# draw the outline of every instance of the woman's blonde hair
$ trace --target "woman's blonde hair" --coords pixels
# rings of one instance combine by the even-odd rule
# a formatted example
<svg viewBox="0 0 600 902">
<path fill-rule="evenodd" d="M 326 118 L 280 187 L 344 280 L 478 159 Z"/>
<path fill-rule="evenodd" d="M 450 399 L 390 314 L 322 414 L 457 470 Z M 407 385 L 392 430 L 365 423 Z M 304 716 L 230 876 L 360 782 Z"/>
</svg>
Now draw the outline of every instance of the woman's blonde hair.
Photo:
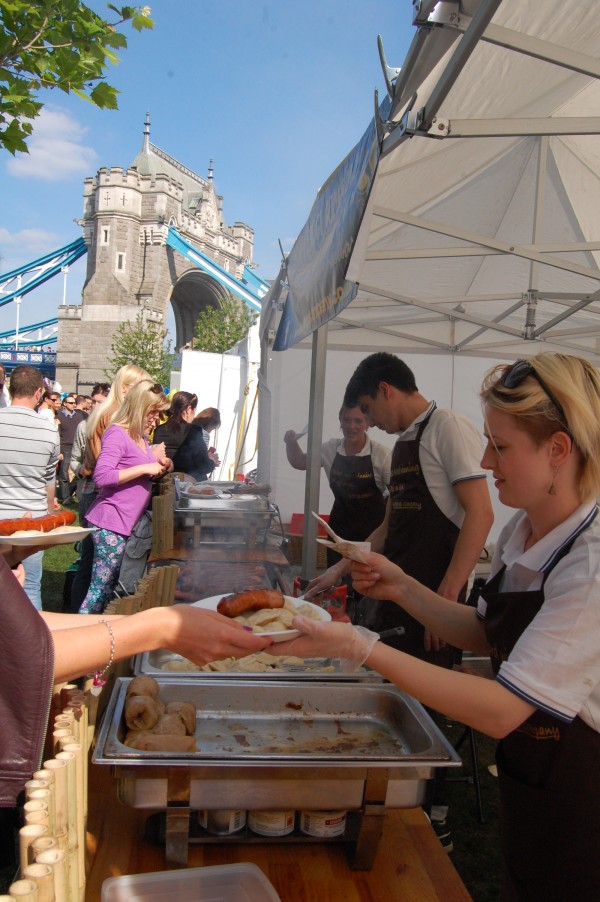
<svg viewBox="0 0 600 902">
<path fill-rule="evenodd" d="M 578 490 L 582 502 L 595 498 L 600 494 L 600 372 L 587 359 L 558 353 L 542 353 L 527 360 L 533 369 L 518 382 L 514 378 L 519 363 L 496 366 L 486 374 L 481 391 L 483 403 L 514 416 L 519 428 L 528 433 L 534 443 L 539 447 L 558 431 L 567 432 L 579 454 Z M 527 368 L 523 366 L 523 372 L 527 374 Z"/>
<path fill-rule="evenodd" d="M 133 364 L 127 364 L 120 368 L 116 374 L 108 395 L 104 401 L 93 409 L 86 422 L 86 434 L 85 465 L 87 469 L 93 470 L 99 455 L 101 446 L 101 439 L 112 417 L 120 407 L 128 391 L 142 380 L 152 381 L 152 377 L 142 368 Z"/>
<path fill-rule="evenodd" d="M 169 399 L 165 395 L 161 386 L 150 379 L 144 379 L 132 387 L 125 397 L 121 405 L 110 420 L 110 425 L 119 425 L 127 430 L 131 438 L 135 441 L 139 440 L 144 434 L 144 427 L 148 414 L 152 411 L 158 412 L 168 409 L 170 405 Z"/>
</svg>

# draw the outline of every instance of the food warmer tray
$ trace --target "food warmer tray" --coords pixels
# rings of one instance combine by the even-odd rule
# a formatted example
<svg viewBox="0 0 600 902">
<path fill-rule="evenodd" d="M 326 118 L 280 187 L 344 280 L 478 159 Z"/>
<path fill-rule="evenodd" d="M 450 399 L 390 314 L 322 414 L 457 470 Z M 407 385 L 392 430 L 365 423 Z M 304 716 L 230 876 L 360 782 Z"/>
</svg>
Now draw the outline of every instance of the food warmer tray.
<svg viewBox="0 0 600 902">
<path fill-rule="evenodd" d="M 292 680 L 360 682 L 384 682 L 383 677 L 365 665 L 358 671 L 348 673 L 342 672 L 340 659 L 309 659 L 300 663 L 290 664 L 280 663 L 277 669 L 257 672 L 235 669 L 224 671 L 164 671 L 163 666 L 169 662 L 184 661 L 182 657 L 166 649 L 160 649 L 136 655 L 133 660 L 133 671 L 135 675 L 145 674 L 157 678 L 172 679 L 178 681 L 187 679 L 200 682 L 222 679 L 226 681 L 245 679 L 264 680 Z"/>
<path fill-rule="evenodd" d="M 386 808 L 415 807 L 424 804 L 435 767 L 460 766 L 460 758 L 419 703 L 391 684 L 324 683 L 252 680 L 236 681 L 158 680 L 161 701 L 193 701 L 197 710 L 196 740 L 199 750 L 193 753 L 135 751 L 124 745 L 124 705 L 129 678 L 119 678 L 115 683 L 93 754 L 93 763 L 111 765 L 117 780 L 119 800 L 135 808 L 164 811 L 166 862 L 181 865 L 187 864 L 189 843 L 211 839 L 192 834 L 196 810 L 246 809 L 251 810 L 347 810 L 349 822 L 343 837 L 323 841 L 343 841 L 355 844 L 351 867 L 368 871 L 374 864 Z M 270 839 L 276 842 L 309 842 L 312 838 L 298 835 Z M 245 841 L 234 835 L 230 841 Z"/>
<path fill-rule="evenodd" d="M 414 807 L 423 803 L 426 783 L 437 766 L 460 766 L 460 758 L 418 702 L 390 683 L 346 683 L 270 682 L 267 688 L 260 680 L 158 680 L 161 701 L 190 701 L 197 709 L 196 743 L 199 751 L 182 753 L 141 751 L 125 746 L 124 704 L 130 678 L 117 678 L 93 754 L 93 762 L 116 767 L 121 801 L 139 808 L 166 808 L 169 802 L 169 784 L 175 782 L 180 789 L 187 778 L 190 809 L 358 809 L 362 806 L 367 772 L 384 769 L 386 807 Z M 185 769 L 175 781 L 174 769 Z"/>
<path fill-rule="evenodd" d="M 175 511 L 179 513 L 198 512 L 202 513 L 235 516 L 241 516 L 253 514 L 271 515 L 277 511 L 276 506 L 265 497 L 254 494 L 235 495 L 230 494 L 226 497 L 207 497 L 199 495 L 190 495 L 182 493 L 176 504 Z"/>
<path fill-rule="evenodd" d="M 265 542 L 269 531 L 276 526 L 283 541 L 284 535 L 279 508 L 263 496 L 249 494 L 237 496 L 210 498 L 182 494 L 175 506 L 175 514 L 182 522 L 183 527 L 191 527 L 194 531 L 194 536 L 192 541 L 194 545 L 214 542 L 229 544 L 246 543 L 251 547 Z"/>
</svg>

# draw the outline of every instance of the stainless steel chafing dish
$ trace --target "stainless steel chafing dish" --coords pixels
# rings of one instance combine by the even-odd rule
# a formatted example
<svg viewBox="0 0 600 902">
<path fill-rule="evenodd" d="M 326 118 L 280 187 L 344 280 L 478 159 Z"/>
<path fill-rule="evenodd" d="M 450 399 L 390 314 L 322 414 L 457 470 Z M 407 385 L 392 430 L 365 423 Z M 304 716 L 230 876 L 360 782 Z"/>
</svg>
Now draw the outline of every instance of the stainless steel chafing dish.
<svg viewBox="0 0 600 902">
<path fill-rule="evenodd" d="M 293 681 L 232 680 L 158 679 L 162 701 L 192 701 L 198 710 L 196 735 L 197 753 L 145 752 L 125 747 L 124 705 L 129 678 L 118 678 L 99 733 L 92 761 L 114 766 L 120 800 L 141 809 L 167 809 L 167 860 L 186 861 L 190 810 L 203 809 L 310 809 L 355 810 L 362 815 L 357 844 L 357 867 L 371 867 L 386 807 L 414 807 L 424 803 L 427 784 L 437 766 L 460 766 L 459 757 L 418 702 L 391 684 Z M 182 824 L 187 824 L 183 846 Z"/>
<path fill-rule="evenodd" d="M 175 513 L 179 518 L 183 527 L 190 527 L 194 529 L 193 541 L 194 545 L 211 541 L 239 543 L 240 538 L 250 546 L 263 543 L 272 524 L 277 523 L 283 540 L 283 530 L 278 507 L 265 496 L 252 494 L 236 495 L 224 492 L 212 497 L 191 494 L 188 490 L 182 490 L 175 506 Z"/>
<path fill-rule="evenodd" d="M 186 661 L 182 657 L 166 649 L 161 649 L 139 654 L 133 659 L 133 671 L 135 675 L 146 674 L 155 678 L 164 677 L 176 680 L 185 679 L 203 681 L 217 678 L 227 680 L 251 679 L 266 680 L 292 680 L 360 682 L 383 682 L 383 678 L 377 673 L 366 666 L 355 672 L 343 673 L 339 659 L 310 659 L 295 663 L 288 663 L 285 658 L 274 658 L 274 669 L 257 672 L 242 669 L 239 661 L 233 662 L 231 669 L 226 671 L 184 671 L 178 672 L 163 669 L 167 665 Z"/>
</svg>

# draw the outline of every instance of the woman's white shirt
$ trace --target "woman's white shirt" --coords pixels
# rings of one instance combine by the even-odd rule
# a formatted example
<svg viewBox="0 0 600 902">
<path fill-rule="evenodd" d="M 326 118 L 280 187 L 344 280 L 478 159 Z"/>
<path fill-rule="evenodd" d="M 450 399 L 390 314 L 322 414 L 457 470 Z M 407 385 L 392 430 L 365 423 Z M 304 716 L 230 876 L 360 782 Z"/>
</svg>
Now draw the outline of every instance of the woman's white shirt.
<svg viewBox="0 0 600 902">
<path fill-rule="evenodd" d="M 528 517 L 523 511 L 518 512 L 501 532 L 492 563 L 492 577 L 504 564 L 506 568 L 500 588 L 501 592 L 533 592 L 541 587 L 544 574 L 561 548 L 576 535 L 572 548 L 551 570 L 544 586 L 545 599 L 543 606 L 517 642 L 507 661 L 502 663 L 497 679 L 508 689 L 548 713 L 568 723 L 577 715 L 596 731 L 600 733 L 600 521 L 594 502 L 582 505 L 566 520 L 526 551 L 525 542 L 530 532 Z M 485 616 L 486 602 L 480 597 L 477 610 L 480 617 Z"/>
</svg>

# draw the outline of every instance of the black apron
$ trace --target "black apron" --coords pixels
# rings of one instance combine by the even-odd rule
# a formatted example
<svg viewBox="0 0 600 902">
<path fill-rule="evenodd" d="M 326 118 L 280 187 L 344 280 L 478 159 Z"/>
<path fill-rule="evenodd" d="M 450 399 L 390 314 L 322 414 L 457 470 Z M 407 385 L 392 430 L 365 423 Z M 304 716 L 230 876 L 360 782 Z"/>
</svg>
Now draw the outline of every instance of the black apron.
<svg viewBox="0 0 600 902">
<path fill-rule="evenodd" d="M 600 899 L 600 735 L 577 717 L 569 724 L 537 709 L 522 725 L 498 743 L 497 759 L 502 811 L 501 836 L 504 859 L 503 900 L 514 902 L 568 902 Z M 544 604 L 544 584 L 550 571 L 570 550 L 575 537 L 561 551 L 545 574 L 541 589 L 529 592 L 498 592 L 504 568 L 480 591 L 487 604 L 484 628 L 492 650 L 492 665 L 496 673 L 502 661 L 507 659 L 518 639 Z"/>
<path fill-rule="evenodd" d="M 416 437 L 408 441 L 397 440 L 392 457 L 390 493 L 391 509 L 384 551 L 384 555 L 425 586 L 437 591 L 449 566 L 460 530 L 439 508 L 429 490 L 421 469 L 419 449 L 422 436 L 435 410 L 435 406 L 419 426 Z M 354 621 L 378 632 L 399 626 L 404 627 L 405 635 L 384 640 L 387 644 L 427 661 L 450 668 L 456 659 L 456 649 L 448 645 L 437 651 L 426 652 L 423 645 L 424 627 L 396 604 L 365 597 L 360 603 Z"/>
<path fill-rule="evenodd" d="M 330 470 L 329 483 L 335 499 L 330 515 L 330 526 L 339 535 L 345 539 L 356 541 L 366 540 L 373 530 L 381 524 L 385 514 L 386 501 L 376 482 L 371 455 L 355 456 L 344 456 L 337 452 Z M 330 567 L 340 559 L 340 555 L 327 549 L 327 562 Z"/>
</svg>

